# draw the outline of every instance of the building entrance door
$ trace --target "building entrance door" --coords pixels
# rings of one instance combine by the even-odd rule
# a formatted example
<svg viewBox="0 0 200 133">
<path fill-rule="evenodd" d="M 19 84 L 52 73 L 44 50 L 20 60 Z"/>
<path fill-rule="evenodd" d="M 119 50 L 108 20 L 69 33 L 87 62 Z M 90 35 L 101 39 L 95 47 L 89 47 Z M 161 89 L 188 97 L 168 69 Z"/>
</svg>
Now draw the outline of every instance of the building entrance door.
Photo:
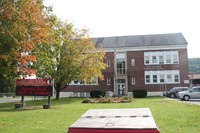
<svg viewBox="0 0 200 133">
<path fill-rule="evenodd" d="M 118 88 L 118 96 L 121 96 L 125 95 L 125 83 L 119 83 L 117 84 Z"/>
</svg>

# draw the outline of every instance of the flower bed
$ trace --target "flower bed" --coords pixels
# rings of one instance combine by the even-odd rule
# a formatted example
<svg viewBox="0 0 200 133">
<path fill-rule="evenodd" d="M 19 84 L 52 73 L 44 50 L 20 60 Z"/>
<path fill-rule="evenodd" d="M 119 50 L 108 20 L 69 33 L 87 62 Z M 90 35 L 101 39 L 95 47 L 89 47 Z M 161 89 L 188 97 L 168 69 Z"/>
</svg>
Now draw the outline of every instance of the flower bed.
<svg viewBox="0 0 200 133">
<path fill-rule="evenodd" d="M 132 102 L 133 98 L 134 97 L 127 96 L 123 96 L 125 97 L 111 97 L 113 98 L 107 97 L 93 98 L 89 98 L 84 100 L 82 103 L 125 103 Z"/>
</svg>

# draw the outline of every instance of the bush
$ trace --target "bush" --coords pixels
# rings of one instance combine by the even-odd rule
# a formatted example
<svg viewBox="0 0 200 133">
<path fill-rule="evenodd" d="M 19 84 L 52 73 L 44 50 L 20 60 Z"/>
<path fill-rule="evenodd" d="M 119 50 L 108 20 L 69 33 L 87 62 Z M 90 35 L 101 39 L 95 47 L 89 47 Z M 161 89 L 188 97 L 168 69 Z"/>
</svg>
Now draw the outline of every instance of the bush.
<svg viewBox="0 0 200 133">
<path fill-rule="evenodd" d="M 121 102 L 132 102 L 133 98 L 134 97 L 128 96 L 124 96 L 122 97 L 121 98 Z"/>
<path fill-rule="evenodd" d="M 90 91 L 90 96 L 93 98 L 98 98 L 105 95 L 105 93 L 99 90 L 92 90 L 94 91 Z"/>
<path fill-rule="evenodd" d="M 143 98 L 147 96 L 147 91 L 143 89 L 136 89 L 138 90 L 133 90 L 133 96 L 136 98 Z"/>
<path fill-rule="evenodd" d="M 91 100 L 89 99 L 85 99 L 85 100 L 81 102 L 83 103 L 91 103 Z"/>
</svg>

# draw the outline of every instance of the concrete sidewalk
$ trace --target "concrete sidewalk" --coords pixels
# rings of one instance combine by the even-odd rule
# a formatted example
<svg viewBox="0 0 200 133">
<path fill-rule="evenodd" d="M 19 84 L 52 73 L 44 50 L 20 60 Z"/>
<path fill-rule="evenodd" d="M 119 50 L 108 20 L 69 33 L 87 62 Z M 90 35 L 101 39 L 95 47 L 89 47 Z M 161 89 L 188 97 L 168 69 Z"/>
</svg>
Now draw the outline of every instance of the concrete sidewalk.
<svg viewBox="0 0 200 133">
<path fill-rule="evenodd" d="M 17 98 L 14 98 L 8 97 L 6 98 L 0 98 L 0 103 L 10 103 L 15 102 L 13 103 L 17 102 L 21 102 L 21 97 Z M 42 97 L 26 97 L 25 96 L 24 101 L 39 100 L 46 99 L 48 98 Z"/>
</svg>

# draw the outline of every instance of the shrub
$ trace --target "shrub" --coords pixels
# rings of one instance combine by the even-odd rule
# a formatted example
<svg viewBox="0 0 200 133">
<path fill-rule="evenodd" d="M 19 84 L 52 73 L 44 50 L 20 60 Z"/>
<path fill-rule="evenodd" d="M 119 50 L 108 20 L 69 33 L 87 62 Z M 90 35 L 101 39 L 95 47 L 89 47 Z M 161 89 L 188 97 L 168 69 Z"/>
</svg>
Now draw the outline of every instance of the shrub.
<svg viewBox="0 0 200 133">
<path fill-rule="evenodd" d="M 90 96 L 93 98 L 98 98 L 105 95 L 104 94 L 102 91 L 98 90 L 92 90 L 94 91 L 90 91 Z"/>
<path fill-rule="evenodd" d="M 121 102 L 132 102 L 133 98 L 134 97 L 128 96 L 124 96 L 122 97 L 121 98 Z"/>
<path fill-rule="evenodd" d="M 147 91 L 144 89 L 135 89 L 137 90 L 133 90 L 133 96 L 136 98 L 143 98 L 147 96 Z"/>
<path fill-rule="evenodd" d="M 108 97 L 102 97 L 102 96 L 98 99 L 98 103 L 112 103 L 112 99 Z"/>
<path fill-rule="evenodd" d="M 99 98 L 94 98 L 86 99 L 81 103 L 127 103 L 132 102 L 133 98 L 133 97 L 128 96 L 118 97 L 112 97 L 114 98 L 106 97 L 102 97 L 102 96 Z"/>
<path fill-rule="evenodd" d="M 91 103 L 91 100 L 89 99 L 85 99 L 85 100 L 81 102 L 83 103 Z"/>
</svg>

